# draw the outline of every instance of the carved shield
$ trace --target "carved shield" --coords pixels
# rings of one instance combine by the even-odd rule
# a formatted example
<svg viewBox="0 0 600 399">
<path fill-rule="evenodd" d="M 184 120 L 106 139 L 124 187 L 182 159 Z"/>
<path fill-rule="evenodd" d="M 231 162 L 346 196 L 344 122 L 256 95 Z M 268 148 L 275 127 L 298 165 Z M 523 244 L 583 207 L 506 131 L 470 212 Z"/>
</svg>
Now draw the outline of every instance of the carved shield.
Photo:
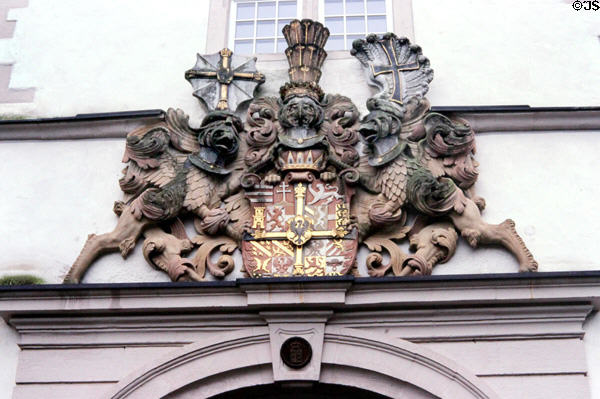
<svg viewBox="0 0 600 399">
<path fill-rule="evenodd" d="M 252 214 L 251 227 L 244 237 L 242 245 L 242 254 L 246 271 L 252 277 L 322 276 L 341 275 L 347 274 L 354 266 L 357 249 L 357 231 L 350 224 L 349 210 L 352 193 L 351 188 L 342 183 L 325 183 L 319 180 L 308 182 L 289 183 L 284 181 L 275 186 L 265 185 L 258 185 L 245 192 L 251 204 Z"/>
</svg>

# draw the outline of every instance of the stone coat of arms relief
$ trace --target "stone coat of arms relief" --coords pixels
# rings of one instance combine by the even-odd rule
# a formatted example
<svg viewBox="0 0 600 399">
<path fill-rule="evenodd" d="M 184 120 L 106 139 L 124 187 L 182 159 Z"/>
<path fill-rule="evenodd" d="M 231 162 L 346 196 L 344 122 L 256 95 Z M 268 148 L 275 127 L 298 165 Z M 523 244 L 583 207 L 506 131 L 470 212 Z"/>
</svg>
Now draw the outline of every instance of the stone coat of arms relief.
<svg viewBox="0 0 600 399">
<path fill-rule="evenodd" d="M 141 239 L 144 257 L 151 265 L 167 273 L 173 281 L 203 281 L 207 272 L 220 279 L 238 268 L 251 277 L 326 276 L 357 274 L 357 250 L 364 244 L 371 252 L 365 260 L 369 276 L 429 275 L 436 264 L 449 261 L 456 249 L 459 233 L 473 248 L 481 244 L 500 244 L 516 257 L 520 271 L 536 271 L 537 264 L 509 219 L 497 225 L 485 223 L 480 216 L 486 202 L 475 194 L 472 188 L 478 176 L 474 133 L 467 122 L 432 112 L 425 96 L 434 74 L 420 48 L 391 33 L 355 41 L 351 52 L 362 65 L 368 82 L 380 91 L 366 102 L 368 114 L 361 117 L 350 98 L 325 93 L 319 85 L 329 31 L 322 24 L 309 20 L 294 20 L 282 30 L 288 44 L 289 82 L 281 87 L 279 97 L 254 98 L 254 91 L 266 78 L 255 69 L 255 59 L 237 56 L 227 49 L 212 55 L 199 56 L 196 65 L 184 75 L 209 111 L 199 128 L 191 128 L 183 111 L 168 109 L 164 122 L 128 133 L 123 161 L 128 164 L 119 183 L 126 197 L 113 208 L 119 218 L 115 230 L 105 234 L 91 234 L 64 280 L 67 284 L 80 282 L 87 269 L 105 252 L 119 251 L 125 258 Z M 197 234 L 189 238 L 182 222 L 192 218 Z M 250 100 L 244 121 L 235 114 L 237 110 Z M 241 249 L 243 265 L 236 265 L 232 253 Z M 411 252 L 406 254 L 397 244 L 407 239 Z"/>
</svg>

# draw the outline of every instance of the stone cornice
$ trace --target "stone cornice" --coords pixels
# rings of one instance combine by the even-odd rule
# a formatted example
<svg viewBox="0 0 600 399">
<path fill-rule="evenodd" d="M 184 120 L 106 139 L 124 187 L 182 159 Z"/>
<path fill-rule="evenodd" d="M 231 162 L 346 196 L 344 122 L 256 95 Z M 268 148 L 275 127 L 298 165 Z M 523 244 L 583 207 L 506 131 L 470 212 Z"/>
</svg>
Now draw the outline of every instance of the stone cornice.
<svg viewBox="0 0 600 399">
<path fill-rule="evenodd" d="M 549 306 L 565 304 L 600 308 L 600 271 L 585 272 L 562 272 L 527 274 L 516 274 L 437 276 L 414 278 L 299 278 L 262 280 L 242 279 L 232 282 L 189 283 L 107 284 L 55 285 L 20 287 L 1 287 L 0 292 L 0 313 L 6 321 L 15 316 L 69 315 L 84 314 L 88 316 L 109 314 L 113 316 L 135 313 L 142 314 L 204 312 L 227 312 L 252 308 L 258 310 L 270 310 L 292 305 L 300 309 L 338 309 L 367 310 L 375 307 L 379 310 L 392 309 L 416 309 L 420 307 L 453 308 L 460 306 L 480 307 L 493 306 Z"/>
<path fill-rule="evenodd" d="M 125 138 L 129 132 L 139 127 L 164 121 L 164 110 L 145 110 L 143 111 L 134 111 L 91 114 L 82 114 L 72 117 L 43 118 L 37 119 L 9 120 L 0 120 L 0 141 L 17 140 L 65 140 Z"/>
<path fill-rule="evenodd" d="M 433 111 L 465 119 L 471 124 L 476 133 L 497 132 L 558 131 L 581 131 L 600 130 L 600 107 L 543 107 L 538 108 L 523 106 L 491 106 L 489 107 L 432 107 Z M 138 127 L 163 121 L 165 111 L 157 110 L 110 113 L 86 114 L 68 117 L 0 121 L 0 141 L 13 140 L 58 140 L 123 138 L 131 131 Z"/>
<path fill-rule="evenodd" d="M 553 110 L 545 110 L 525 112 L 460 112 L 452 113 L 452 116 L 458 117 L 467 120 L 476 133 L 497 132 L 517 132 L 540 131 L 575 131 L 600 130 L 600 110 L 596 109 L 586 110 L 563 110 L 555 109 Z"/>
</svg>

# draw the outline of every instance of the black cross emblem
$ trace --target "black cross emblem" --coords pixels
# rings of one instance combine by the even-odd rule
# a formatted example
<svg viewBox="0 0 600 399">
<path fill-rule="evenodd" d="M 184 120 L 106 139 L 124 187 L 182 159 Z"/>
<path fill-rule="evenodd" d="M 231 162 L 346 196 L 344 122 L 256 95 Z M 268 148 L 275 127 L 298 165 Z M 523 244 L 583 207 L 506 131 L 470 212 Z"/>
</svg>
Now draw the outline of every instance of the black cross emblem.
<svg viewBox="0 0 600 399">
<path fill-rule="evenodd" d="M 235 79 L 248 80 L 254 81 L 260 84 L 265 82 L 265 78 L 263 74 L 258 72 L 242 72 L 232 69 L 231 64 L 231 59 L 233 52 L 226 47 L 219 52 L 220 60 L 216 69 L 212 70 L 201 70 L 191 69 L 185 72 L 185 80 L 200 79 L 215 79 L 219 86 L 219 101 L 216 108 L 219 110 L 225 110 L 229 109 L 229 86 Z"/>
<path fill-rule="evenodd" d="M 382 44 L 382 47 L 387 57 L 389 64 L 377 66 L 371 65 L 373 75 L 376 76 L 383 74 L 392 73 L 394 81 L 394 89 L 392 98 L 389 100 L 402 104 L 402 82 L 400 74 L 401 71 L 405 71 L 418 70 L 420 66 L 418 60 L 416 62 L 405 64 L 399 64 L 395 50 L 391 44 L 390 38 L 378 41 Z"/>
</svg>

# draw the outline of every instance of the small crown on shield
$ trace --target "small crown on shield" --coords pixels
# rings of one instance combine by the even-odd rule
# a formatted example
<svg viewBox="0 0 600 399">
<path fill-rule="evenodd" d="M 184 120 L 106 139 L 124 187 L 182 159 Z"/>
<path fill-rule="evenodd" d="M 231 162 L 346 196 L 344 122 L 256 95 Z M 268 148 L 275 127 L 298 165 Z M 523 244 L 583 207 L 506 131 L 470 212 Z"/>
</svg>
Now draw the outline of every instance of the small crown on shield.
<svg viewBox="0 0 600 399">
<path fill-rule="evenodd" d="M 326 160 L 322 150 L 316 150 L 303 151 L 283 151 L 278 159 L 277 164 L 282 171 L 295 170 L 307 170 L 322 171 L 325 167 Z"/>
<path fill-rule="evenodd" d="M 312 20 L 305 19 L 303 20 L 294 20 L 284 27 L 282 31 L 285 38 L 288 44 L 288 48 L 285 51 L 290 67 L 288 71 L 290 82 L 281 87 L 280 92 L 283 99 L 296 95 L 309 96 L 317 101 L 321 100 L 324 94 L 318 83 L 322 74 L 321 68 L 327 56 L 324 47 L 329 36 L 329 30 L 320 23 Z"/>
</svg>

